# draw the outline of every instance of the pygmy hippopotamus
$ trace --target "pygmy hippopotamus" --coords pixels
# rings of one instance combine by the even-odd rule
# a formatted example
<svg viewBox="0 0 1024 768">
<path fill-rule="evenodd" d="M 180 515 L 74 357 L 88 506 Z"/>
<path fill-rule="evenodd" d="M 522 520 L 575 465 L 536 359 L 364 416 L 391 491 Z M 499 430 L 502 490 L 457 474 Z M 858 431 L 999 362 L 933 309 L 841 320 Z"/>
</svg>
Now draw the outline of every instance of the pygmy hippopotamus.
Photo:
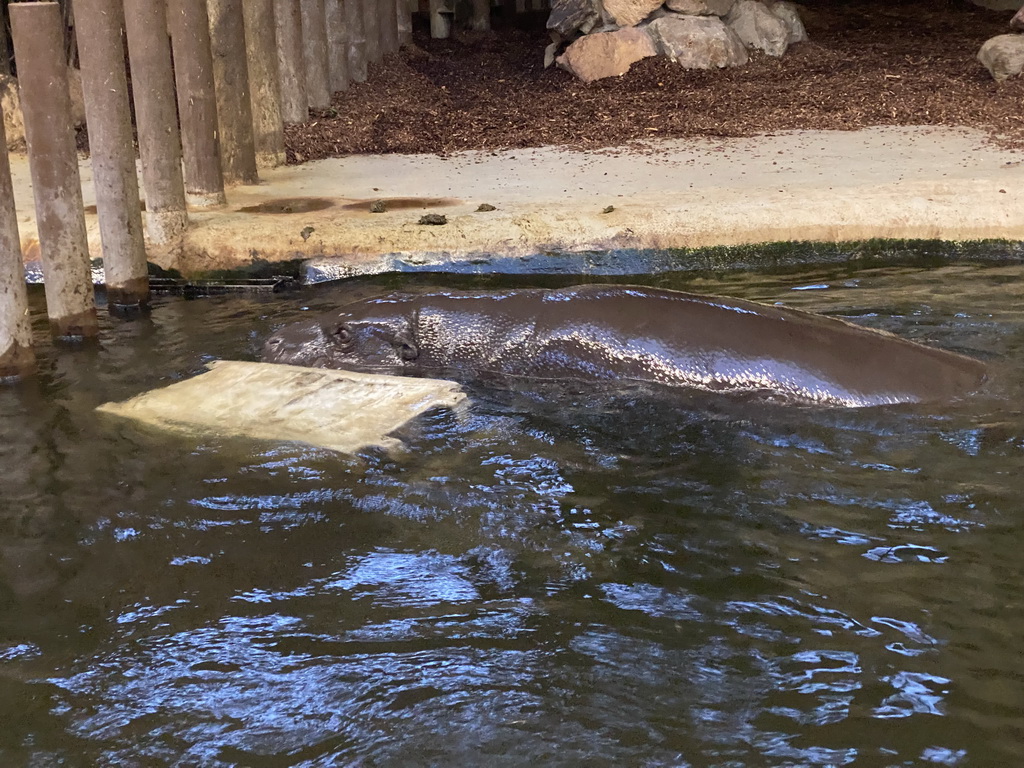
<svg viewBox="0 0 1024 768">
<path fill-rule="evenodd" d="M 486 376 L 645 382 L 717 392 L 744 392 L 797 403 L 845 406 L 860 406 L 949 400 L 976 390 L 987 377 L 983 362 L 827 317 L 745 301 L 634 286 L 584 285 L 571 288 L 395 293 L 350 304 L 328 315 L 284 327 L 267 340 L 263 360 L 272 363 L 427 376 Z"/>
</svg>

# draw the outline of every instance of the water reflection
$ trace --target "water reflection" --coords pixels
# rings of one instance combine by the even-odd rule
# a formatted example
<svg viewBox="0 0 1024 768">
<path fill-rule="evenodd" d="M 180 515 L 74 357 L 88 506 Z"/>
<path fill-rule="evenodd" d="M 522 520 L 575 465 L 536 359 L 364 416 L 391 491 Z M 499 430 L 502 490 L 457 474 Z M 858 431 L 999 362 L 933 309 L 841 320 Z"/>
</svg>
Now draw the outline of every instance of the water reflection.
<svg viewBox="0 0 1024 768">
<path fill-rule="evenodd" d="M 210 358 L 252 358 L 271 329 L 374 285 L 319 290 L 290 298 L 229 297 L 193 302 L 163 298 L 142 324 L 106 323 L 102 345 L 75 352 L 41 349 L 44 374 L 34 383 L 0 391 L 0 739 L 2 764 L 355 765 L 911 765 L 1010 764 L 1024 742 L 1018 648 L 1022 619 L 1019 504 L 1024 437 L 1024 315 L 1012 296 L 1011 268 L 953 268 L 949 274 L 896 270 L 738 278 L 696 287 L 829 312 L 991 358 L 998 377 L 987 393 L 943 412 L 911 407 L 849 411 L 780 408 L 725 400 L 670 398 L 653 391 L 476 390 L 468 412 L 431 414 L 404 431 L 407 452 L 344 457 L 316 449 L 164 434 L 96 419 L 94 405 L 193 374 Z"/>
</svg>

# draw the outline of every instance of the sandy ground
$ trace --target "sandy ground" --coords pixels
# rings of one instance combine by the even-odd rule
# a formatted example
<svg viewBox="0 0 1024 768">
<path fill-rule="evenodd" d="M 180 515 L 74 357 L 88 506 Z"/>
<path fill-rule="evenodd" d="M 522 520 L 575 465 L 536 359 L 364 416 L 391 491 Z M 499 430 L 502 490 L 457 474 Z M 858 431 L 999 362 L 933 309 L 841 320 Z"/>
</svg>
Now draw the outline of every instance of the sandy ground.
<svg viewBox="0 0 1024 768">
<path fill-rule="evenodd" d="M 405 263 L 479 259 L 484 255 L 522 256 L 540 252 L 572 252 L 626 248 L 681 248 L 783 241 L 846 241 L 873 238 L 915 238 L 960 241 L 993 238 L 1024 241 L 1024 154 L 988 144 L 984 133 L 969 129 L 893 127 L 850 131 L 801 131 L 749 138 L 662 140 L 643 147 L 585 152 L 554 148 L 433 155 L 364 155 L 330 159 L 265 171 L 262 185 L 230 188 L 226 209 L 192 213 L 193 226 L 178 247 L 149 250 L 153 262 L 189 274 L 297 258 L 327 262 L 336 275 L 382 272 Z M 25 157 L 11 157 L 25 259 L 38 257 L 29 173 Z M 100 255 L 96 215 L 87 214 L 91 252 Z M 87 206 L 94 203 L 88 161 L 83 161 L 83 187 Z M 446 215 L 447 225 L 431 226 L 416 223 L 427 212 Z M 384 200 L 387 212 L 370 213 L 371 202 Z M 497 210 L 476 212 L 484 202 Z"/>
</svg>

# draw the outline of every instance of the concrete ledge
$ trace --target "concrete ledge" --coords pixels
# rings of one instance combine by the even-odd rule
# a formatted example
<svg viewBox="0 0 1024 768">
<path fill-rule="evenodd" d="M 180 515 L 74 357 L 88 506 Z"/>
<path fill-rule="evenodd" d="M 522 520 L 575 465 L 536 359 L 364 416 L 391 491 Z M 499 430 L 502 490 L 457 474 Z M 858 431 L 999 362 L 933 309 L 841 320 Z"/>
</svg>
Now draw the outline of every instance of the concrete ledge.
<svg viewBox="0 0 1024 768">
<path fill-rule="evenodd" d="M 836 242 L 885 238 L 960 241 L 995 239 L 1024 242 L 1024 155 L 994 147 L 983 133 L 963 128 L 881 128 L 852 132 L 791 132 L 755 138 L 657 142 L 644 146 L 584 153 L 555 148 L 438 156 L 354 156 L 265 171 L 263 185 L 229 189 L 227 208 L 192 213 L 192 227 L 175 247 L 150 250 L 151 260 L 189 275 L 265 262 L 310 259 L 338 276 L 387 272 L 397 263 L 468 262 L 500 256 L 514 259 L 538 254 L 711 247 L 780 241 Z M 17 193 L 25 257 L 34 252 L 31 198 Z M 425 212 L 445 214 L 448 224 L 433 227 L 416 223 Z M 100 255 L 94 217 L 89 217 L 94 255 Z M 384 201 L 385 213 L 370 213 L 371 202 Z M 483 202 L 497 210 L 477 212 Z"/>
</svg>

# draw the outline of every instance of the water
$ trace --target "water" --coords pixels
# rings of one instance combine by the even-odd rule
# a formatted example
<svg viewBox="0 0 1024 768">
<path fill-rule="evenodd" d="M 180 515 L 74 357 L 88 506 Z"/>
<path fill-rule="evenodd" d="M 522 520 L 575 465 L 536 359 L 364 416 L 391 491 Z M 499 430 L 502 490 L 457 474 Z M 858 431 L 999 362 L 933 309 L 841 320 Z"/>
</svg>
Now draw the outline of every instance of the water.
<svg viewBox="0 0 1024 768">
<path fill-rule="evenodd" d="M 272 328 L 396 280 L 317 289 L 285 297 L 160 298 L 149 322 L 106 321 L 99 349 L 43 350 L 39 379 L 0 393 L 0 765 L 360 766 L 604 766 L 1013 765 L 1024 746 L 1024 686 L 1019 647 L 1024 631 L 1024 414 L 1024 314 L 1019 299 L 1024 267 L 966 265 L 927 271 L 905 268 L 701 279 L 663 274 L 648 282 L 815 309 L 987 359 L 995 377 L 987 391 L 957 406 L 824 410 L 659 397 L 643 391 L 475 392 L 467 412 L 432 414 L 405 430 L 407 453 L 346 457 L 310 448 L 166 434 L 99 417 L 92 407 L 194 374 L 213 358 L 253 359 Z"/>
</svg>

